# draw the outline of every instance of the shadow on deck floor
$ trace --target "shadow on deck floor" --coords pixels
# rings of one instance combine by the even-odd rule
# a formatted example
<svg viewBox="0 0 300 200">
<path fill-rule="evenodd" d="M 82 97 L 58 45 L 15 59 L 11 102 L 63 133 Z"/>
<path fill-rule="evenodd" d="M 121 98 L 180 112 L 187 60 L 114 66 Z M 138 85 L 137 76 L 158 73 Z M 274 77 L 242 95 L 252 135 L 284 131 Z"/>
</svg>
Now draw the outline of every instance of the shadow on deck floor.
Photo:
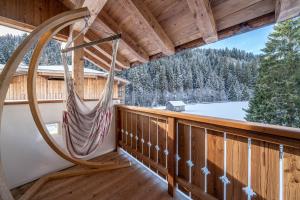
<svg viewBox="0 0 300 200">
<path fill-rule="evenodd" d="M 168 195 L 167 188 L 167 184 L 157 177 L 144 167 L 123 153 L 112 152 L 96 158 L 93 160 L 102 161 L 110 161 L 114 160 L 125 161 L 128 159 L 132 161 L 132 166 L 127 168 L 97 173 L 92 175 L 75 177 L 51 181 L 45 184 L 40 190 L 32 199 L 35 200 L 97 200 L 101 199 L 118 200 L 141 200 L 139 199 L 146 200 L 165 200 L 172 199 L 172 197 Z M 30 183 L 12 190 L 13 195 L 17 199 L 34 183 Z M 65 170 L 71 170 L 80 168 L 78 165 Z"/>
</svg>

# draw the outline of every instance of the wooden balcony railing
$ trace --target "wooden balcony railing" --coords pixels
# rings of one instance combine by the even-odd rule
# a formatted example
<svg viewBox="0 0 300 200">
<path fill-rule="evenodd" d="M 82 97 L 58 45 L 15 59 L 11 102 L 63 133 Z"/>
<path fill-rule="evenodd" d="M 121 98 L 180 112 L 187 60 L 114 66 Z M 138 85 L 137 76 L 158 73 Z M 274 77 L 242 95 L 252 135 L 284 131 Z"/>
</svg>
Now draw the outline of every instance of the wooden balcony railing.
<svg viewBox="0 0 300 200">
<path fill-rule="evenodd" d="M 130 106 L 118 105 L 116 109 L 117 144 L 168 181 L 169 192 L 172 196 L 176 185 L 183 192 L 195 199 L 284 199 L 291 200 L 300 198 L 300 129 L 216 118 L 151 109 Z"/>
</svg>

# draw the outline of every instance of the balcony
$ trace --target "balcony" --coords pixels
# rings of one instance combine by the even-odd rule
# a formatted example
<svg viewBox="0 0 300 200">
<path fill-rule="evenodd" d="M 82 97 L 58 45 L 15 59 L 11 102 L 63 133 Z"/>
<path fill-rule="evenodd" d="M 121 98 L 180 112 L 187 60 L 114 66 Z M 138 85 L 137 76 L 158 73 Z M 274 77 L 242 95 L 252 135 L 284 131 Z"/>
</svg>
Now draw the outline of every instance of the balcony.
<svg viewBox="0 0 300 200">
<path fill-rule="evenodd" d="M 100 161 L 117 161 L 122 162 L 128 159 L 132 161 L 132 166 L 127 168 L 102 172 L 96 174 L 57 180 L 48 182 L 31 198 L 34 199 L 171 199 L 173 195 L 177 199 L 225 199 L 298 199 L 300 194 L 300 149 L 300 133 L 299 129 L 269 125 L 186 114 L 153 109 L 121 105 L 115 105 L 115 122 L 108 140 L 109 142 L 99 155 L 105 154 L 92 159 Z M 71 166 L 66 163 L 61 163 L 60 158 L 53 158 L 46 145 L 42 143 L 36 146 L 34 159 L 42 161 L 37 163 L 28 156 L 31 150 L 18 151 L 18 161 L 9 160 L 4 145 L 3 158 L 8 167 L 15 162 L 22 162 L 27 176 L 14 173 L 12 169 L 7 175 L 16 177 L 24 182 L 30 177 L 40 177 L 45 174 Z M 27 184 L 12 190 L 16 198 L 20 196 L 35 182 Z M 43 107 L 53 107 L 48 114 L 54 111 L 59 119 L 60 104 L 48 102 L 43 104 Z M 5 112 L 9 111 L 12 116 L 16 106 L 20 110 L 20 105 L 8 104 Z M 42 166 L 51 161 L 51 170 L 49 165 L 47 171 L 37 170 Z M 67 172 L 81 168 L 75 166 L 62 171 Z M 18 146 L 24 146 L 25 138 L 18 142 Z M 10 151 L 10 159 L 16 159 L 15 154 Z M 117 146 L 120 153 L 111 152 Z M 23 124 L 28 124 L 30 116 Z M 54 139 L 61 140 L 57 134 Z M 40 158 L 38 152 L 43 152 Z M 22 122 L 18 126 L 23 127 Z M 33 136 L 28 136 L 33 140 Z"/>
<path fill-rule="evenodd" d="M 116 106 L 116 127 L 118 145 L 168 182 L 168 193 L 173 196 L 176 186 L 181 192 L 194 199 L 299 199 L 300 178 L 300 129 L 238 121 L 157 110 L 128 106 Z"/>
</svg>

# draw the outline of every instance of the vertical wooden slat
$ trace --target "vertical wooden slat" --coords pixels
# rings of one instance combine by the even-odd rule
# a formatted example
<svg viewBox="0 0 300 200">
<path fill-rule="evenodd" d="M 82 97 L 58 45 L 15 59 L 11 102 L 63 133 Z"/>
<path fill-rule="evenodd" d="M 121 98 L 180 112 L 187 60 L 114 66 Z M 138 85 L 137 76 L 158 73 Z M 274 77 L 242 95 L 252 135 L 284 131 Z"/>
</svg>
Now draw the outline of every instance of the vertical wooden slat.
<svg viewBox="0 0 300 200">
<path fill-rule="evenodd" d="M 272 144 L 265 142 L 254 140 L 252 140 L 251 151 L 251 184 L 253 189 L 256 194 L 255 199 L 275 199 L 275 200 L 279 199 L 279 173 L 278 175 L 279 169 L 279 145 Z"/>
<path fill-rule="evenodd" d="M 136 150 L 136 141 L 135 137 L 137 132 L 136 128 L 137 126 L 136 127 L 137 120 L 136 122 L 137 116 L 137 114 L 133 113 L 131 118 L 132 122 L 131 124 L 132 128 L 131 126 L 132 139 L 131 137 L 132 143 L 132 149 Z"/>
<path fill-rule="evenodd" d="M 132 113 L 131 112 L 127 112 L 127 135 L 126 133 L 127 143 L 128 147 L 131 147 L 131 141 L 130 134 L 132 129 L 131 128 L 132 120 L 131 122 L 132 117 Z"/>
<path fill-rule="evenodd" d="M 167 167 L 167 162 L 166 160 L 167 156 L 165 155 L 165 151 L 167 148 L 167 133 L 168 135 L 167 128 L 167 124 L 165 120 L 158 120 L 158 143 L 160 150 L 158 153 L 158 163 L 163 166 L 166 167 Z M 164 179 L 165 177 L 160 174 Z"/>
<path fill-rule="evenodd" d="M 149 149 L 147 144 L 149 140 L 149 126 L 150 122 L 149 121 L 149 117 L 145 116 L 143 118 L 143 126 L 142 124 L 143 130 L 143 137 L 144 141 L 143 146 L 143 156 L 144 154 L 147 158 L 149 155 Z"/>
<path fill-rule="evenodd" d="M 137 124 L 137 134 L 138 138 L 137 145 L 138 152 L 143 153 L 142 150 L 142 145 L 143 145 L 141 141 L 142 137 L 143 127 L 143 117 L 142 115 L 138 115 Z"/>
<path fill-rule="evenodd" d="M 172 196 L 174 196 L 175 184 L 175 148 L 176 144 L 175 119 L 169 117 L 168 120 L 168 143 L 167 141 L 169 154 L 168 157 L 168 178 L 167 176 L 168 184 L 168 193 Z"/>
<path fill-rule="evenodd" d="M 243 192 L 243 188 L 247 186 L 247 175 L 248 163 L 247 154 L 248 142 L 247 138 L 244 138 L 227 134 L 227 176 L 231 183 L 227 185 L 227 199 L 238 199 L 240 200 L 247 199 L 247 197 L 244 191 Z"/>
<path fill-rule="evenodd" d="M 283 165 L 284 173 L 283 179 L 284 183 L 283 194 L 283 199 L 287 200 L 294 199 L 300 199 L 300 150 L 284 146 L 284 163 Z"/>
<path fill-rule="evenodd" d="M 150 121 L 150 127 L 148 128 L 150 128 L 149 132 L 150 138 L 149 142 L 150 140 L 151 145 L 149 149 L 150 149 L 150 159 L 154 161 L 155 163 L 157 159 L 157 152 L 155 148 L 157 140 L 157 130 L 158 132 L 157 126 L 157 122 L 156 118 L 152 118 L 151 116 Z M 157 171 L 153 168 L 152 167 L 153 171 Z"/>
<path fill-rule="evenodd" d="M 179 149 L 178 150 L 180 158 L 180 159 L 178 162 L 178 175 L 181 179 L 182 178 L 188 182 L 189 178 L 189 167 L 188 167 L 186 162 L 189 160 L 189 126 L 179 123 L 178 126 L 178 140 L 179 144 L 178 145 Z M 188 191 L 182 187 L 180 185 L 179 188 L 180 190 L 188 195 Z"/>
<path fill-rule="evenodd" d="M 121 138 L 122 144 L 126 143 L 125 142 L 125 111 L 123 110 L 121 110 L 121 135 L 122 133 Z"/>
<path fill-rule="evenodd" d="M 201 172 L 201 168 L 205 166 L 205 131 L 203 128 L 193 127 L 192 128 L 192 160 L 194 164 L 194 166 L 192 169 L 192 184 L 197 186 L 203 190 L 204 192 L 204 176 Z M 193 195 L 192 196 L 193 199 L 198 199 L 197 196 Z"/>
<path fill-rule="evenodd" d="M 121 131 L 122 127 L 121 123 L 122 125 L 121 120 L 122 120 L 121 111 L 117 108 L 115 108 L 115 123 L 116 139 L 116 148 L 115 150 L 117 151 L 119 145 L 119 141 L 120 141 L 122 137 L 121 134 L 122 134 Z"/>
<path fill-rule="evenodd" d="M 207 179 L 207 192 L 213 196 L 219 199 L 223 199 L 223 184 L 220 179 L 221 176 L 223 176 L 224 160 L 224 142 L 223 133 L 210 130 L 207 130 L 208 135 L 207 136 L 207 142 L 208 148 L 207 152 L 208 154 L 207 163 L 210 173 Z"/>
</svg>

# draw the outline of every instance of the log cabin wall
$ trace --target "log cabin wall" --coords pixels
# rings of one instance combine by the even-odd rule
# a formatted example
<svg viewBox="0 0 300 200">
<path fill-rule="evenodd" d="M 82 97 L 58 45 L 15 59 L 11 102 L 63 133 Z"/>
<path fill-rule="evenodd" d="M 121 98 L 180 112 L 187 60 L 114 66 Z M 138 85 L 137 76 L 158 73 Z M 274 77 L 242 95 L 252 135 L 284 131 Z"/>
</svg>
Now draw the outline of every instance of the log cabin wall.
<svg viewBox="0 0 300 200">
<path fill-rule="evenodd" d="M 56 78 L 56 79 L 45 76 L 37 76 L 37 95 L 38 99 L 43 100 L 65 99 L 65 84 L 63 79 Z M 27 75 L 19 75 L 14 77 L 9 87 L 6 98 L 7 101 L 22 100 L 27 100 Z M 106 79 L 102 77 L 85 77 L 84 82 L 84 99 L 98 99 L 100 95 L 101 91 L 103 91 Z M 114 86 L 114 94 L 113 98 L 123 100 L 124 96 L 123 96 L 119 96 L 120 92 L 118 91 L 120 90 L 124 91 L 126 84 L 115 81 Z M 121 92 L 122 95 L 124 95 L 124 92 Z"/>
</svg>

